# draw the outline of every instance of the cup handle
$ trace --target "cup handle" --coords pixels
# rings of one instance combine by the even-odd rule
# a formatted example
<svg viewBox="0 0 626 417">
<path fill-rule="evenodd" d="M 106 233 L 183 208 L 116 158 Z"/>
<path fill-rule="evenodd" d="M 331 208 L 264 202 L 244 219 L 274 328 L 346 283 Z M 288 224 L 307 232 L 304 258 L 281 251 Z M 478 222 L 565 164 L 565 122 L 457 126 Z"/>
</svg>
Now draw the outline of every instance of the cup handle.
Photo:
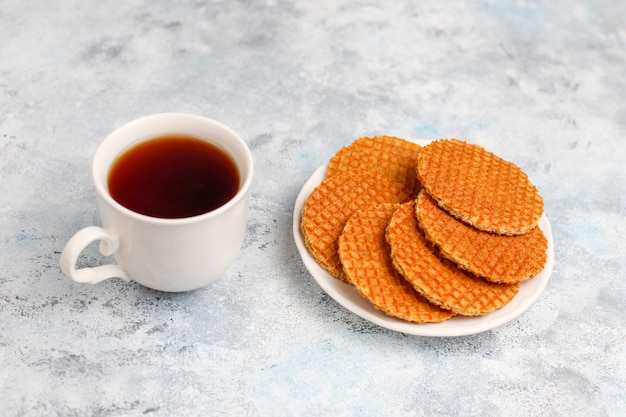
<svg viewBox="0 0 626 417">
<path fill-rule="evenodd" d="M 130 282 L 130 279 L 124 269 L 118 265 L 111 264 L 88 268 L 76 269 L 76 263 L 81 252 L 90 244 L 99 240 L 100 244 L 99 248 L 100 252 L 103 256 L 110 256 L 119 248 L 119 237 L 114 233 L 96 226 L 91 226 L 80 230 L 68 241 L 63 250 L 60 258 L 61 270 L 71 279 L 77 282 L 94 284 L 109 278 L 118 277 Z"/>
</svg>

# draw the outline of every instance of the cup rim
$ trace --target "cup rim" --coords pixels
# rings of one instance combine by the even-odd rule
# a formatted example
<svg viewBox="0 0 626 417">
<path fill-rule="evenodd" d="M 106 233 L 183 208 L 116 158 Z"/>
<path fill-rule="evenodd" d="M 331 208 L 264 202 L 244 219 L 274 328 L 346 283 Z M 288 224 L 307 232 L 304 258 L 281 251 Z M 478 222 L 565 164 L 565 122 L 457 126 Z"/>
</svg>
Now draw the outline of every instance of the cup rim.
<svg viewBox="0 0 626 417">
<path fill-rule="evenodd" d="M 246 142 L 232 129 L 221 122 L 207 117 L 194 114 L 173 112 L 166 112 L 143 116 L 123 124 L 108 134 L 98 147 L 93 157 L 91 170 L 92 180 L 99 196 L 109 205 L 116 210 L 129 217 L 143 222 L 164 225 L 183 225 L 196 223 L 216 217 L 236 206 L 248 193 L 253 179 L 254 163 L 250 149 Z M 98 174 L 96 170 L 100 167 L 97 162 L 98 155 L 104 148 L 110 137 L 137 124 L 143 123 L 162 118 L 177 118 L 200 121 L 204 123 L 208 123 L 226 132 L 238 142 L 243 152 L 244 159 L 243 163 L 247 167 L 245 176 L 235 196 L 222 205 L 208 212 L 193 216 L 178 218 L 162 218 L 150 216 L 133 211 L 119 203 L 111 196 L 104 183 L 97 178 Z M 113 161 L 107 161 L 107 174 Z"/>
</svg>

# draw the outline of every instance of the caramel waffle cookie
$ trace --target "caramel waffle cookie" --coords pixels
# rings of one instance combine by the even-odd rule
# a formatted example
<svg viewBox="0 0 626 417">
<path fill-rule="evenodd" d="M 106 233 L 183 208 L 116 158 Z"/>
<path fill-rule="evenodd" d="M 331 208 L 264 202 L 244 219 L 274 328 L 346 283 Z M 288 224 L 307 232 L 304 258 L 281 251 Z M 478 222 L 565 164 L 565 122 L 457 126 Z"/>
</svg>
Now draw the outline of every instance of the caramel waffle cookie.
<svg viewBox="0 0 626 417">
<path fill-rule="evenodd" d="M 418 223 L 428 240 L 436 246 L 444 257 L 456 263 L 457 266 L 489 281 L 508 284 L 521 282 L 531 278 L 543 269 L 547 261 L 547 252 L 548 242 L 542 231 L 537 226 L 526 234 L 511 236 L 502 235 L 481 231 L 455 218 L 440 208 L 434 200 L 423 190 L 417 197 L 416 212 Z"/>
<path fill-rule="evenodd" d="M 303 233 L 305 245 L 311 254 L 316 260 L 328 273 L 343 281 L 347 281 L 342 269 L 338 253 L 338 239 L 348 218 L 358 210 L 384 202 L 397 203 L 403 202 L 410 198 L 410 193 L 403 185 L 393 181 L 386 176 L 366 171 L 346 171 L 325 180 L 315 188 L 305 202 L 303 206 L 301 228 Z"/>
<path fill-rule="evenodd" d="M 373 137 L 364 137 L 357 139 L 349 145 L 343 147 L 330 159 L 326 179 L 338 173 L 350 170 L 366 170 L 389 176 L 392 180 L 404 184 L 408 190 L 413 190 L 415 196 L 421 187 L 416 177 L 417 156 L 421 148 L 418 144 L 399 138 L 391 136 L 377 136 Z"/>
<path fill-rule="evenodd" d="M 339 255 L 344 273 L 356 290 L 376 308 L 391 316 L 416 323 L 441 322 L 453 316 L 451 311 L 442 309 L 431 303 L 418 293 L 414 289 L 406 280 L 399 275 L 393 266 L 388 246 L 385 239 L 385 230 L 389 220 L 394 212 L 399 208 L 400 204 L 385 203 L 358 211 L 349 218 L 339 238 Z"/>
<path fill-rule="evenodd" d="M 422 148 L 418 155 L 417 176 L 422 185 L 441 207 L 454 216 L 479 229 L 500 234 L 511 235 L 524 234 L 536 227 L 543 212 L 543 200 L 537 189 L 530 181 L 525 173 L 513 163 L 504 160 L 479 146 L 454 139 L 445 139 L 432 142 Z"/>
<path fill-rule="evenodd" d="M 512 300 L 519 290 L 519 284 L 500 284 L 487 281 L 460 269 L 452 262 L 441 257 L 419 228 L 415 214 L 415 200 L 402 205 L 393 215 L 386 230 L 386 239 L 390 247 L 393 264 L 404 278 L 411 283 L 416 290 L 431 302 L 460 315 L 471 316 L 484 315 L 504 306 Z"/>
</svg>

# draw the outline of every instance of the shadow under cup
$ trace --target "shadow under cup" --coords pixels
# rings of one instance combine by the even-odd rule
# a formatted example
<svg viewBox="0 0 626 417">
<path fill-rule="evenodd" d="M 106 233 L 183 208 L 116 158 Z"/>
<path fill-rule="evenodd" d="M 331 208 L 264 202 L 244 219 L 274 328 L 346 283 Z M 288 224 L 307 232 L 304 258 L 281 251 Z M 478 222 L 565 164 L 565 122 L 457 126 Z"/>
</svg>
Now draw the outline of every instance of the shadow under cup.
<svg viewBox="0 0 626 417">
<path fill-rule="evenodd" d="M 117 264 L 64 272 L 76 281 L 94 283 L 115 276 L 136 281 L 145 286 L 158 290 L 175 292 L 193 290 L 204 286 L 221 276 L 237 257 L 245 235 L 253 169 L 253 160 L 248 146 L 234 131 L 219 122 L 199 116 L 176 113 L 165 113 L 145 117 L 131 122 L 112 132 L 102 143 L 95 154 L 92 167 L 92 175 L 97 194 L 98 204 L 102 225 L 97 234 L 89 237 L 90 241 L 100 240 L 100 251 L 106 255 L 113 254 Z M 232 158 L 239 174 L 239 186 L 234 197 L 215 209 L 202 214 L 180 218 L 160 218 L 138 213 L 118 203 L 109 193 L 108 180 L 111 167 L 120 155 L 141 142 L 167 135 L 185 135 L 205 140 L 220 148 Z M 72 272 L 83 274 L 84 277 L 72 276 Z"/>
</svg>

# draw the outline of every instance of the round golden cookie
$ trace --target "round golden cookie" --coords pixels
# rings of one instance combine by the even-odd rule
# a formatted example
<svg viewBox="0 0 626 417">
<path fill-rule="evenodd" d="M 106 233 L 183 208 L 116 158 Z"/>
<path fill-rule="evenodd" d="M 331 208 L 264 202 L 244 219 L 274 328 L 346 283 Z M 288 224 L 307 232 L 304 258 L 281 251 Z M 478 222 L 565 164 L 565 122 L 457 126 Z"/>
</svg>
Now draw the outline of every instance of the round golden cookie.
<svg viewBox="0 0 626 417">
<path fill-rule="evenodd" d="M 385 230 L 389 220 L 394 212 L 399 208 L 400 204 L 386 203 L 358 211 L 349 218 L 339 238 L 339 253 L 344 273 L 356 290 L 376 308 L 391 316 L 416 323 L 439 322 L 446 320 L 453 315 L 451 311 L 442 309 L 431 303 L 415 291 L 411 285 L 397 273 L 393 266 L 388 246 L 385 240 Z"/>
<path fill-rule="evenodd" d="M 410 196 L 410 192 L 401 184 L 394 182 L 386 176 L 366 171 L 346 171 L 325 180 L 314 189 L 304 203 L 302 214 L 301 228 L 303 233 L 305 246 L 316 260 L 328 273 L 342 281 L 346 280 L 341 265 L 337 249 L 338 239 L 348 218 L 358 210 L 374 205 L 386 202 L 397 203 L 406 201 Z"/>
<path fill-rule="evenodd" d="M 482 230 L 507 235 L 524 234 L 536 227 L 543 212 L 543 200 L 537 189 L 519 167 L 498 157 L 479 146 L 470 144 L 454 139 L 446 139 L 433 142 L 423 147 L 418 156 L 417 175 L 422 185 L 441 207 L 454 216 Z"/>
<path fill-rule="evenodd" d="M 478 276 L 493 282 L 508 283 L 517 283 L 531 278 L 543 269 L 547 261 L 547 240 L 542 231 L 536 227 L 526 234 L 511 236 L 502 235 L 481 231 L 455 218 L 440 208 L 437 204 L 426 192 L 422 191 L 417 197 L 416 212 L 419 225 L 428 240 L 436 246 L 444 257 L 453 261 L 461 268 L 469 271 Z"/>
<path fill-rule="evenodd" d="M 392 180 L 404 184 L 408 190 L 413 190 L 415 194 L 422 188 L 416 177 L 417 156 L 421 148 L 418 144 L 399 138 L 391 136 L 377 136 L 373 137 L 363 137 L 342 148 L 330 159 L 326 179 L 338 173 L 350 170 L 366 170 L 389 176 Z"/>
<path fill-rule="evenodd" d="M 395 212 L 390 221 L 386 233 L 386 239 L 390 247 L 393 264 L 405 279 L 411 283 L 416 290 L 433 303 L 461 315 L 471 316 L 484 315 L 502 307 L 512 300 L 519 290 L 519 284 L 499 284 L 486 281 L 460 269 L 453 263 L 439 256 L 420 230 L 415 215 L 415 201 L 404 204 Z"/>
</svg>

